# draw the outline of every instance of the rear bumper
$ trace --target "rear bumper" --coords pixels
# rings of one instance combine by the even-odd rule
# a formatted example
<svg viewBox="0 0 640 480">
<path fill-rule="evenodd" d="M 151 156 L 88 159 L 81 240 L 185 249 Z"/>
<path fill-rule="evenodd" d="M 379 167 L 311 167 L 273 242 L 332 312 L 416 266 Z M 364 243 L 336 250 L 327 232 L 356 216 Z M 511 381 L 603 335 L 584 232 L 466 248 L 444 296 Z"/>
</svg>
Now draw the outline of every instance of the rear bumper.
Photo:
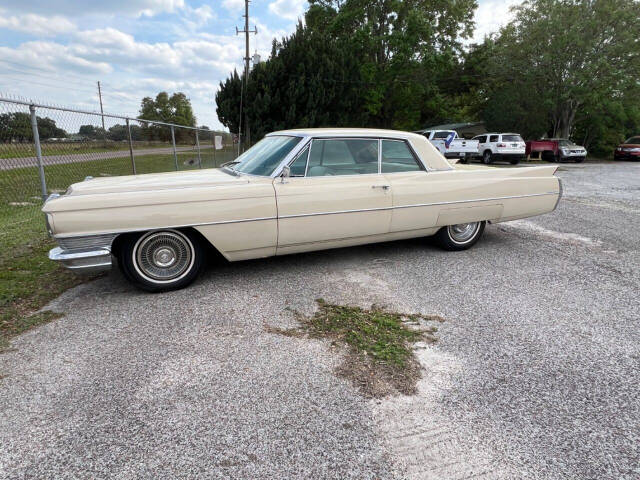
<svg viewBox="0 0 640 480">
<path fill-rule="evenodd" d="M 522 160 L 526 157 L 524 153 L 503 153 L 497 152 L 492 154 L 492 158 L 499 160 L 501 159 L 506 160 Z"/>
<path fill-rule="evenodd" d="M 64 250 L 60 247 L 56 247 L 49 251 L 49 258 L 60 263 L 65 267 L 77 273 L 87 274 L 105 271 L 110 269 L 112 265 L 112 257 L 110 248 L 101 248 L 93 250 L 78 251 Z"/>
</svg>

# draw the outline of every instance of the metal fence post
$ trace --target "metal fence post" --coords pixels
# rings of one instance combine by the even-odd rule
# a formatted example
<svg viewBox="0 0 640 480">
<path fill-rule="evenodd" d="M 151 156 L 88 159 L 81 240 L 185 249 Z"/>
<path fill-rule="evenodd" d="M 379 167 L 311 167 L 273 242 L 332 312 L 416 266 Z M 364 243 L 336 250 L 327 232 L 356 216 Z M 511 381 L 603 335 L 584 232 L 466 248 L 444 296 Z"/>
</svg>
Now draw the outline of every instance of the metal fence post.
<svg viewBox="0 0 640 480">
<path fill-rule="evenodd" d="M 178 171 L 179 170 L 178 166 L 178 162 L 176 146 L 175 139 L 174 127 L 172 124 L 170 128 L 171 134 L 171 138 L 172 142 L 173 152 L 175 166 L 175 170 Z"/>
<path fill-rule="evenodd" d="M 216 154 L 215 135 L 215 134 L 214 130 L 211 135 L 212 135 L 213 156 L 213 167 L 217 169 Z"/>
<path fill-rule="evenodd" d="M 199 168 L 201 169 L 202 167 L 201 156 L 199 140 L 198 134 L 198 130 L 196 128 L 195 132 L 196 146 L 197 146 L 198 160 Z"/>
<path fill-rule="evenodd" d="M 130 154 L 132 165 L 133 174 L 136 175 L 136 168 L 134 156 L 133 152 L 132 139 L 129 119 L 127 117 L 126 122 L 128 137 L 128 139 Z"/>
<path fill-rule="evenodd" d="M 33 104 L 29 106 L 30 111 L 30 115 L 33 137 L 37 160 L 39 175 L 41 186 L 41 192 L 43 201 L 47 199 L 48 193 L 44 171 L 39 133 L 37 123 L 36 108 Z"/>
</svg>

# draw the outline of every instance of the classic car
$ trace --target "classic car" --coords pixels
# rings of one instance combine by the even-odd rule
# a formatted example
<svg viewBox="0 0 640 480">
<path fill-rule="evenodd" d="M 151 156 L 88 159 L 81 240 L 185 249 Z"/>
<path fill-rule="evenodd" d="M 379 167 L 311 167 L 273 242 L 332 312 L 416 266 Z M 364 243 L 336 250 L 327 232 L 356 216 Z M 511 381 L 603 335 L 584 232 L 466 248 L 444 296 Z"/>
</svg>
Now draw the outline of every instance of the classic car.
<svg viewBox="0 0 640 480">
<path fill-rule="evenodd" d="M 306 129 L 273 132 L 223 168 L 89 179 L 72 185 L 64 195 L 51 197 L 43 206 L 49 231 L 59 246 L 50 251 L 49 257 L 76 271 L 94 271 L 110 268 L 115 257 L 123 273 L 133 284 L 148 291 L 175 290 L 191 283 L 203 267 L 207 250 L 213 248 L 229 261 L 235 261 L 431 235 L 447 250 L 466 250 L 478 241 L 487 222 L 500 222 L 547 213 L 555 209 L 562 193 L 560 180 L 554 176 L 556 165 L 508 169 L 452 164 L 422 135 L 400 131 L 365 129 Z"/>
</svg>

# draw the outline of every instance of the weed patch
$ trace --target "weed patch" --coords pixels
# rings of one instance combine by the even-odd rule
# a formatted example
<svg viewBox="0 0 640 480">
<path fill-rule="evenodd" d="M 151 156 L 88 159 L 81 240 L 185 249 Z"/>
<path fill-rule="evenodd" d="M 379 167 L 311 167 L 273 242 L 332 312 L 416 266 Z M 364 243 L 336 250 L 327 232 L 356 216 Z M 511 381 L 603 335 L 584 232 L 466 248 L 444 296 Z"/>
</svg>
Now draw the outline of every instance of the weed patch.
<svg viewBox="0 0 640 480">
<path fill-rule="evenodd" d="M 421 368 L 414 352 L 414 345 L 418 342 L 432 343 L 436 341 L 435 333 L 438 328 L 430 323 L 443 321 L 440 317 L 418 314 L 408 314 L 393 312 L 377 306 L 366 309 L 358 307 L 331 304 L 317 299 L 318 309 L 312 316 L 306 316 L 294 311 L 301 328 L 291 329 L 283 329 L 275 327 L 267 327 L 267 331 L 293 337 L 307 336 L 330 339 L 334 345 L 343 346 L 346 350 L 345 358 L 337 370 L 338 374 L 350 380 L 365 396 L 377 398 L 393 394 L 412 394 L 416 392 L 416 384 L 421 375 Z"/>
</svg>

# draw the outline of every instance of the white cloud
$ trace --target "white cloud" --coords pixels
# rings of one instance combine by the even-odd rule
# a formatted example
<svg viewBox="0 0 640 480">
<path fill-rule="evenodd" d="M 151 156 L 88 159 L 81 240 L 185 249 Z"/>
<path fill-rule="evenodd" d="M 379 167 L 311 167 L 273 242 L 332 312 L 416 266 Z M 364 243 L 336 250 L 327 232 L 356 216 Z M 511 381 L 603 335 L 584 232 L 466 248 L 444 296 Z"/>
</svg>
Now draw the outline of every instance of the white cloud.
<svg viewBox="0 0 640 480">
<path fill-rule="evenodd" d="M 224 8 L 230 11 L 235 11 L 243 9 L 245 4 L 244 0 L 223 0 L 222 4 Z"/>
<path fill-rule="evenodd" d="M 154 16 L 160 13 L 177 11 L 185 7 L 185 0 L 111 0 L 107 1 L 97 0 L 58 0 L 54 1 L 32 0 L 3 0 L 3 7 L 9 9 L 20 12 L 25 11 L 50 15 L 81 16 L 89 14 L 104 13 L 115 15 Z"/>
<path fill-rule="evenodd" d="M 75 26 L 72 22 L 61 16 L 56 15 L 49 17 L 33 14 L 22 14 L 10 16 L 0 10 L 0 28 L 4 28 L 42 36 L 53 36 L 69 32 L 75 30 Z"/>
<path fill-rule="evenodd" d="M 274 0 L 268 7 L 270 12 L 280 17 L 290 20 L 296 21 L 303 16 L 304 8 L 305 10 L 306 0 Z"/>
<path fill-rule="evenodd" d="M 241 71 L 244 52 L 244 38 L 226 29 L 201 28 L 206 22 L 212 25 L 216 10 L 205 5 L 195 8 L 186 5 L 169 21 L 164 18 L 157 20 L 115 17 L 116 23 L 105 16 L 99 28 L 75 29 L 61 39 L 32 41 L 15 46 L 0 47 L 0 68 L 5 67 L 7 74 L 0 77 L 0 92 L 28 97 L 44 103 L 51 102 L 93 110 L 99 107 L 97 103 L 96 81 L 101 80 L 105 110 L 111 113 L 136 114 L 142 97 L 155 95 L 160 91 L 182 91 L 190 98 L 199 123 L 221 129 L 215 113 L 214 96 L 221 82 L 236 68 Z M 274 37 L 280 38 L 291 31 L 284 29 L 274 29 L 252 16 L 259 33 L 250 37 L 252 54 L 256 49 L 264 59 L 268 57 Z M 168 31 L 177 25 L 180 31 L 154 38 L 146 29 L 144 39 L 126 32 L 135 32 L 138 25 L 142 28 L 164 28 Z M 75 22 L 83 25 L 88 24 L 84 20 Z M 139 7 L 143 2 L 132 0 Z"/>
<path fill-rule="evenodd" d="M 503 26 L 513 19 L 513 15 L 510 11 L 510 7 L 521 4 L 523 0 L 486 0 L 480 1 L 474 19 L 476 26 L 471 42 L 476 43 L 481 43 L 486 35 L 497 32 Z"/>
<path fill-rule="evenodd" d="M 112 72 L 113 68 L 108 63 L 99 60 L 94 61 L 75 54 L 69 47 L 54 42 L 37 41 L 23 43 L 18 48 L 0 47 L 0 59 L 40 70 L 46 70 L 63 72 L 71 70 L 75 72 L 87 74 L 103 73 L 103 74 Z"/>
</svg>

